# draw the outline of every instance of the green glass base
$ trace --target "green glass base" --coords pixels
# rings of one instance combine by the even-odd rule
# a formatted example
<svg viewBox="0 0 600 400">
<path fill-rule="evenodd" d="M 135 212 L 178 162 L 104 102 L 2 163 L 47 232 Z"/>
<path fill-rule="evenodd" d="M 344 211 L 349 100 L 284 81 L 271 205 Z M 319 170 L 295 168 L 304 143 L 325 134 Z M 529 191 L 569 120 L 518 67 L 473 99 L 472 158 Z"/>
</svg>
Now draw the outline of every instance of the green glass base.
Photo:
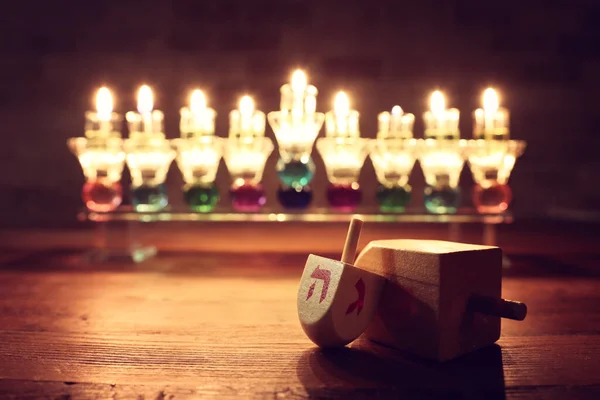
<svg viewBox="0 0 600 400">
<path fill-rule="evenodd" d="M 461 194 L 459 188 L 452 188 L 446 187 L 438 188 L 430 186 L 427 186 L 424 191 L 424 203 L 428 212 L 436 214 L 452 214 L 456 213 L 461 201 Z"/>
<path fill-rule="evenodd" d="M 186 184 L 183 188 L 183 195 L 186 203 L 192 211 L 201 212 L 211 212 L 217 204 L 219 200 L 219 193 L 216 184 L 212 183 L 207 185 L 191 184 Z"/>
<path fill-rule="evenodd" d="M 382 185 L 377 188 L 376 197 L 377 201 L 382 212 L 399 213 L 404 212 L 408 203 L 410 202 L 412 189 L 410 185 L 406 185 L 403 187 L 387 187 Z"/>
</svg>

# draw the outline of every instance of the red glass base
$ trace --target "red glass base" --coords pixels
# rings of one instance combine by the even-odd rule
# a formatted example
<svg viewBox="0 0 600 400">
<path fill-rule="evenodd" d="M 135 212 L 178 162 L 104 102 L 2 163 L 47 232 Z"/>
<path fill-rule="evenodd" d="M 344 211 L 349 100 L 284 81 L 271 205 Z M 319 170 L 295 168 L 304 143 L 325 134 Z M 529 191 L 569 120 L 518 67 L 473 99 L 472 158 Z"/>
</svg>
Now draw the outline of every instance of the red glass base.
<svg viewBox="0 0 600 400">
<path fill-rule="evenodd" d="M 361 202 L 362 196 L 358 182 L 351 184 L 330 184 L 327 189 L 327 196 L 328 202 L 332 209 L 337 211 L 348 212 L 354 211 Z"/>
<path fill-rule="evenodd" d="M 506 211 L 512 199 L 512 191 L 508 185 L 497 183 L 485 188 L 478 184 L 475 185 L 472 197 L 474 205 L 479 213 L 486 214 L 498 214 Z"/>
<path fill-rule="evenodd" d="M 258 212 L 266 202 L 266 198 L 265 191 L 261 183 L 254 185 L 245 183 L 241 185 L 235 184 L 230 188 L 230 192 L 232 199 L 232 205 L 235 210 L 245 212 Z"/>
<path fill-rule="evenodd" d="M 109 212 L 114 210 L 122 203 L 122 186 L 117 182 L 112 182 L 104 180 L 97 180 L 95 181 L 89 181 L 84 184 L 82 191 L 82 198 L 87 208 L 92 211 L 101 212 Z"/>
</svg>

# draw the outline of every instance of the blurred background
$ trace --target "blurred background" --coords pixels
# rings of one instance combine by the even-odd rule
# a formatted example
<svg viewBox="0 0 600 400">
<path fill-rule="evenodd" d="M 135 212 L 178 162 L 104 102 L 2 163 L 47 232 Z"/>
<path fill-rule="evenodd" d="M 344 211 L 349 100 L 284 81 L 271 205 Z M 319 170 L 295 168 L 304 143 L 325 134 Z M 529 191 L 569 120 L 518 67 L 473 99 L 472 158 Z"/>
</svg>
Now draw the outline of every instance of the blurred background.
<svg viewBox="0 0 600 400">
<path fill-rule="evenodd" d="M 421 1 L 240 0 L 106 1 L 63 0 L 46 2 L 22 1 L 4 3 L 0 19 L 0 132 L 0 227 L 77 226 L 76 214 L 82 207 L 80 193 L 84 178 L 78 162 L 65 145 L 68 137 L 83 136 L 84 112 L 93 108 L 95 91 L 103 84 L 112 89 L 116 99 L 115 110 L 122 114 L 136 107 L 137 88 L 145 82 L 154 88 L 156 108 L 164 111 L 168 139 L 178 137 L 179 108 L 187 102 L 191 90 L 197 87 L 206 91 L 210 105 L 217 110 L 217 136 L 227 136 L 228 114 L 243 94 L 252 94 L 259 109 L 268 112 L 279 108 L 279 89 L 295 68 L 303 68 L 319 91 L 317 111 L 331 110 L 336 90 L 347 91 L 354 107 L 361 112 L 361 136 L 375 138 L 377 114 L 397 104 L 416 115 L 415 138 L 423 137 L 422 113 L 427 109 L 430 92 L 438 88 L 447 95 L 449 106 L 460 108 L 462 138 L 472 137 L 472 111 L 481 105 L 481 92 L 492 84 L 501 94 L 501 103 L 511 111 L 511 138 L 528 141 L 526 153 L 518 160 L 510 181 L 515 199 L 511 207 L 517 218 L 559 218 L 598 219 L 600 202 L 599 114 L 597 110 L 600 90 L 600 3 L 594 0 L 507 0 L 492 3 L 479 0 Z M 369 159 L 360 174 L 366 205 L 375 207 L 374 193 L 377 182 Z M 274 152 L 267 163 L 264 176 L 270 205 L 277 210 L 275 164 L 278 158 Z M 182 204 L 180 173 L 173 162 L 167 181 L 171 203 Z M 324 205 L 326 180 L 322 162 L 315 150 L 318 175 L 314 183 L 316 205 Z M 423 175 L 417 163 L 410 180 L 414 190 L 413 204 L 422 204 Z M 230 184 L 225 166 L 221 164 L 217 181 L 223 194 Z M 472 179 L 466 166 L 461 179 L 467 206 Z"/>
</svg>

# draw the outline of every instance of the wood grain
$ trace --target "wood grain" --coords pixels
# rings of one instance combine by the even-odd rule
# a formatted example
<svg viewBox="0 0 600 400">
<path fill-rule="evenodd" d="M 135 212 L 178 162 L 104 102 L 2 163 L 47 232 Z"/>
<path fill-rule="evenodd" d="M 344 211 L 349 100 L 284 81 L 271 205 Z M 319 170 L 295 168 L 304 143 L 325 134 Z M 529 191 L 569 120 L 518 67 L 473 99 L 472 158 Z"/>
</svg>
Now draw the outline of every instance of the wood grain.
<svg viewBox="0 0 600 400">
<path fill-rule="evenodd" d="M 591 399 L 600 397 L 600 295 L 598 279 L 577 277 L 504 278 L 503 297 L 524 300 L 531 310 L 525 322 L 503 321 L 502 337 L 496 345 L 442 365 L 417 359 L 362 339 L 339 351 L 318 351 L 301 330 L 296 311 L 297 286 L 307 256 L 226 255 L 166 256 L 138 266 L 117 265 L 87 266 L 66 263 L 62 268 L 46 268 L 42 265 L 12 265 L 0 273 L 0 398 L 143 398 L 148 399 L 189 398 L 257 398 L 274 399 L 337 398 L 434 398 L 507 399 Z"/>
</svg>

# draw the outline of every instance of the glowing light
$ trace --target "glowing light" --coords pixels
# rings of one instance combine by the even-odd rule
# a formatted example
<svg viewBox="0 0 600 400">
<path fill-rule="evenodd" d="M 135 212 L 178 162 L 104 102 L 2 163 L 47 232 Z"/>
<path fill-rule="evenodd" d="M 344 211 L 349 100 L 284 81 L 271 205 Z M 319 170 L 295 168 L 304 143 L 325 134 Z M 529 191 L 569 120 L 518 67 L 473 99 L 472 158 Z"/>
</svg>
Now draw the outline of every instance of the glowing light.
<svg viewBox="0 0 600 400">
<path fill-rule="evenodd" d="M 297 92 L 303 92 L 305 89 L 307 85 L 307 76 L 302 70 L 298 69 L 292 75 L 291 83 L 292 91 L 296 93 Z"/>
<path fill-rule="evenodd" d="M 393 116 L 398 116 L 402 114 L 403 112 L 402 108 L 398 105 L 397 105 L 393 107 L 391 112 Z"/>
<path fill-rule="evenodd" d="M 350 109 L 349 99 L 347 95 L 342 91 L 340 91 L 336 96 L 334 103 L 334 113 L 337 115 L 346 115 L 349 113 Z"/>
<path fill-rule="evenodd" d="M 432 94 L 430 101 L 430 106 L 431 110 L 434 115 L 439 115 L 443 113 L 445 111 L 446 107 L 446 103 L 445 98 L 442 92 L 440 91 L 434 91 Z"/>
<path fill-rule="evenodd" d="M 207 106 L 207 102 L 206 98 L 204 94 L 201 90 L 194 90 L 191 96 L 190 103 L 190 110 L 192 114 L 196 117 L 200 117 Z"/>
<path fill-rule="evenodd" d="M 140 87 L 138 94 L 138 110 L 140 114 L 149 114 L 152 112 L 154 104 L 153 95 L 151 88 L 146 85 Z"/>
<path fill-rule="evenodd" d="M 96 104 L 97 114 L 98 120 L 103 121 L 110 121 L 113 108 L 113 100 L 112 95 L 109 89 L 105 87 L 103 87 L 98 90 L 96 97 Z"/>
<path fill-rule="evenodd" d="M 489 88 L 484 91 L 483 96 L 483 109 L 486 114 L 494 114 L 498 110 L 499 106 L 499 100 L 496 90 Z"/>
<path fill-rule="evenodd" d="M 247 116 L 250 117 L 254 112 L 254 107 L 255 107 L 253 99 L 250 96 L 246 95 L 241 98 L 239 105 L 240 114 L 243 116 Z"/>
</svg>

